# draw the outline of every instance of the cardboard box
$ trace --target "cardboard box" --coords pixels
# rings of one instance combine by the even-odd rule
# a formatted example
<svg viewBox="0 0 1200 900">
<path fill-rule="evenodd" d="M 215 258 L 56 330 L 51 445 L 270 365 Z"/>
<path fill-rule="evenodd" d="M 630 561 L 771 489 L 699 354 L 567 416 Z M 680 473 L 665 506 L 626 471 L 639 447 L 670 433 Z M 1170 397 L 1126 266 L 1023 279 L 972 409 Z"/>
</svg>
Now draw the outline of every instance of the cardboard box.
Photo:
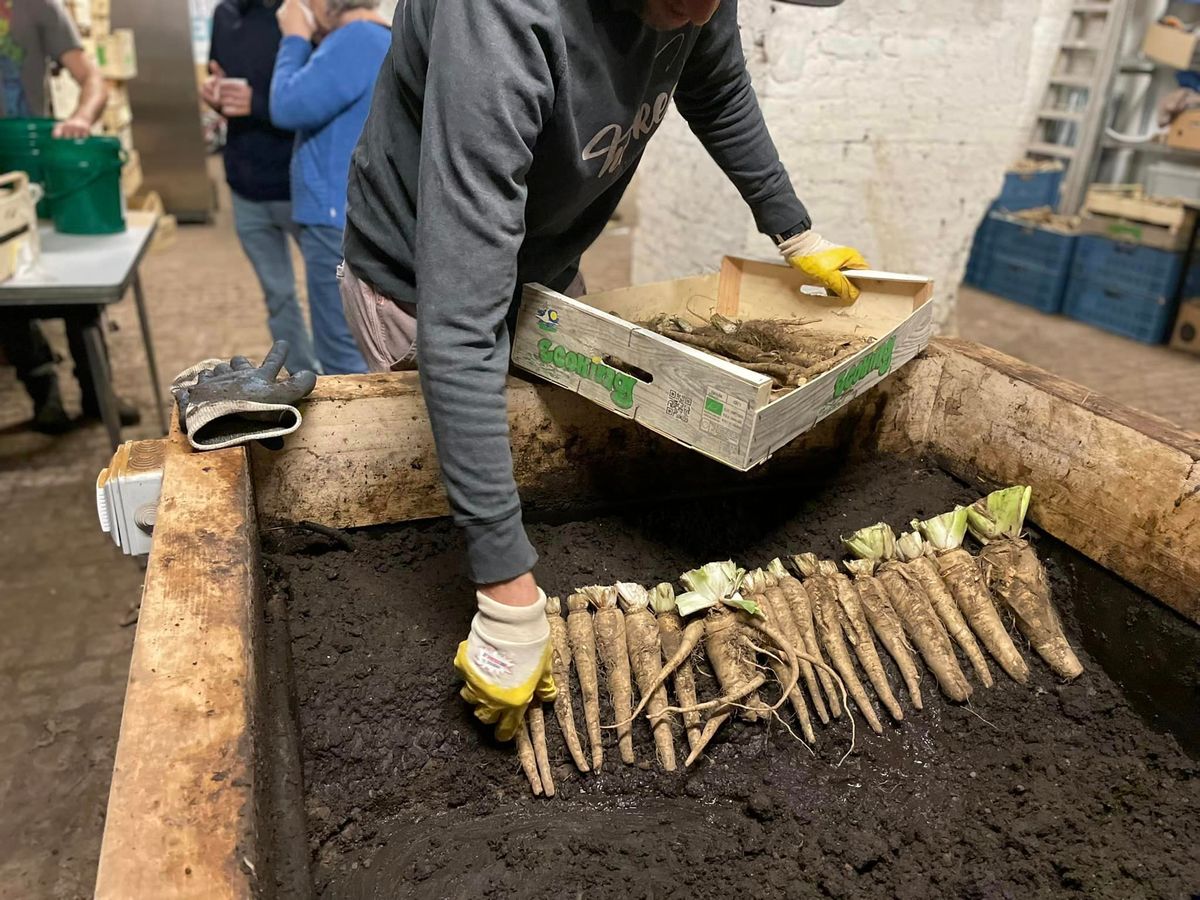
<svg viewBox="0 0 1200 900">
<path fill-rule="evenodd" d="M 130 29 L 115 29 L 111 34 L 96 37 L 97 64 L 106 78 L 124 80 L 135 78 L 137 73 L 136 60 L 136 50 L 134 42 L 134 32 Z"/>
<path fill-rule="evenodd" d="M 90 10 L 93 17 L 99 16 L 107 18 L 111 16 L 111 0 L 90 0 Z M 89 0 L 75 0 L 79 3 L 88 3 Z"/>
<path fill-rule="evenodd" d="M 108 97 L 102 120 L 103 126 L 106 132 L 115 134 L 132 122 L 132 114 L 128 92 L 123 83 L 111 81 L 108 85 Z"/>
<path fill-rule="evenodd" d="M 94 37 L 104 37 L 110 35 L 112 31 L 110 18 L 106 15 L 104 16 L 93 16 L 91 23 L 90 34 Z"/>
<path fill-rule="evenodd" d="M 68 13 L 79 30 L 86 33 L 90 32 L 93 25 L 92 18 L 92 6 L 90 0 L 67 0 L 65 5 Z"/>
<path fill-rule="evenodd" d="M 1200 355 L 1200 297 L 1183 301 L 1180 306 L 1169 344 L 1172 348 Z"/>
<path fill-rule="evenodd" d="M 1194 69 L 1200 66 L 1200 35 L 1157 23 L 1148 26 L 1142 49 L 1143 55 L 1152 60 L 1179 69 Z"/>
<path fill-rule="evenodd" d="M 131 125 L 127 125 L 110 135 L 119 139 L 122 149 L 128 153 L 133 152 L 134 148 L 133 138 L 133 134 Z"/>
<path fill-rule="evenodd" d="M 1170 124 L 1166 140 L 1167 145 L 1174 148 L 1188 150 L 1200 150 L 1200 109 L 1191 109 L 1180 114 Z"/>
<path fill-rule="evenodd" d="M 69 72 L 64 69 L 49 79 L 50 91 L 50 105 L 53 118 L 61 120 L 71 116 L 77 108 L 81 92 L 79 87 Z"/>
<path fill-rule="evenodd" d="M 861 296 L 853 305 L 840 302 L 786 264 L 726 258 L 720 273 L 594 294 L 579 302 L 538 285 L 526 285 L 514 333 L 512 359 L 514 365 L 587 398 L 609 410 L 736 469 L 748 470 L 910 360 L 927 344 L 932 330 L 933 283 L 926 277 L 864 271 L 846 273 L 860 288 Z M 717 311 L 732 318 L 806 319 L 817 329 L 869 336 L 875 341 L 809 382 L 782 394 L 772 391 L 772 379 L 634 324 L 662 313 L 696 316 Z"/>
<path fill-rule="evenodd" d="M 136 149 L 127 150 L 128 156 L 127 160 L 122 168 L 121 179 L 122 194 L 127 198 L 134 196 L 142 187 L 144 176 L 140 160 L 140 155 Z"/>
</svg>

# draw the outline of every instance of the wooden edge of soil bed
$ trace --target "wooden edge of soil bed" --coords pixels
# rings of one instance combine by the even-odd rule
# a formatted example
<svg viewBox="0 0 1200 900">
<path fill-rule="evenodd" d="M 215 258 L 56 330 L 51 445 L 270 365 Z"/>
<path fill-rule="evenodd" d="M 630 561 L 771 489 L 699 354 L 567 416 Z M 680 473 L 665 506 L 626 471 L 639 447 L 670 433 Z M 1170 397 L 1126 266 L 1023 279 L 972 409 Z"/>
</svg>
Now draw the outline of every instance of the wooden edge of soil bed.
<svg viewBox="0 0 1200 900">
<path fill-rule="evenodd" d="M 134 649 L 97 881 L 97 898 L 249 897 L 255 893 L 265 849 L 258 846 L 253 741 L 256 718 L 255 643 L 263 618 L 257 530 L 307 520 L 339 528 L 440 516 L 447 510 L 418 384 L 412 374 L 322 378 L 304 408 L 304 425 L 277 454 L 257 448 L 192 453 L 174 426 L 166 457 L 163 490 Z M 822 451 L 928 453 L 960 479 L 1033 485 L 1035 524 L 1195 621 L 1200 621 L 1200 438 L 978 345 L 942 338 L 878 388 L 855 400 L 747 476 L 727 470 L 557 387 L 510 381 L 510 418 L 516 476 L 527 505 L 551 507 L 671 488 L 710 489 L 802 466 Z"/>
</svg>

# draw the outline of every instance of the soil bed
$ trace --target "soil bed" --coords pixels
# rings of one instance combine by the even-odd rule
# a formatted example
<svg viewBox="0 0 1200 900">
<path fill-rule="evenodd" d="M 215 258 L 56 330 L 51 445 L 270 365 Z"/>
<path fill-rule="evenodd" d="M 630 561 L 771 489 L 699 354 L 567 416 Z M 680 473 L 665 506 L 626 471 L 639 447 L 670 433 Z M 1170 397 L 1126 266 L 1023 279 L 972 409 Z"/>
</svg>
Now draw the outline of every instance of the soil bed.
<svg viewBox="0 0 1200 900">
<path fill-rule="evenodd" d="M 875 737 L 859 718 L 857 750 L 838 768 L 850 738 L 845 720 L 819 731 L 813 756 L 780 726 L 733 724 L 693 769 L 670 774 L 655 769 L 649 730 L 634 732 L 642 768 L 623 766 L 610 745 L 601 775 L 583 776 L 572 768 L 554 723 L 550 728 L 559 795 L 551 801 L 532 798 L 511 749 L 493 744 L 459 699 L 451 659 L 472 614 L 473 592 L 462 573 L 460 541 L 447 522 L 353 532 L 354 553 L 317 534 L 291 530 L 264 538 L 269 579 L 287 595 L 311 862 L 318 895 L 329 897 L 676 897 L 721 896 L 1186 897 L 1200 890 L 1200 777 L 1175 738 L 1200 734 L 1196 701 L 1200 632 L 1058 543 L 1035 535 L 1037 548 L 1047 562 L 1066 629 L 1087 670 L 1077 682 L 1063 686 L 1022 643 L 1034 674 L 1028 687 L 1016 686 L 994 666 L 995 689 L 976 688 L 970 709 L 943 702 L 928 671 L 923 674 L 926 709 L 913 711 L 900 691 L 907 720 Z M 531 523 L 528 531 L 543 556 L 538 579 L 553 594 L 591 583 L 675 581 L 680 572 L 715 558 L 762 566 L 776 555 L 806 551 L 840 557 L 837 536 L 882 519 L 898 526 L 980 496 L 928 463 L 886 458 L 817 472 L 807 484 L 774 485 L 769 492 L 622 510 L 575 521 Z M 1076 609 L 1087 609 L 1088 626 L 1081 630 Z"/>
</svg>

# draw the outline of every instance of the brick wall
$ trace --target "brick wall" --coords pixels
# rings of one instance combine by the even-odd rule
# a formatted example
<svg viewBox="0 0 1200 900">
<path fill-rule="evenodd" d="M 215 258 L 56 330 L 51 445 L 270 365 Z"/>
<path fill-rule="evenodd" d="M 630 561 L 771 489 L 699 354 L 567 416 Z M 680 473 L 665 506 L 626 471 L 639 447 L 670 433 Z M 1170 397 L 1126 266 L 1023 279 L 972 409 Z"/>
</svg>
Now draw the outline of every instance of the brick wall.
<svg viewBox="0 0 1200 900">
<path fill-rule="evenodd" d="M 841 8 L 821 9 L 772 4 L 763 0 L 740 0 L 743 44 L 765 115 L 783 159 L 821 234 L 859 247 L 874 268 L 932 275 L 938 282 L 938 324 L 952 331 L 954 291 L 961 278 L 972 233 L 988 202 L 997 193 L 1005 166 L 1021 154 L 1071 0 L 848 0 Z M 640 174 L 633 271 L 635 281 L 656 280 L 714 268 L 725 251 L 767 257 L 775 252 L 770 240 L 757 234 L 747 208 L 674 111 L 649 146 Z"/>
</svg>

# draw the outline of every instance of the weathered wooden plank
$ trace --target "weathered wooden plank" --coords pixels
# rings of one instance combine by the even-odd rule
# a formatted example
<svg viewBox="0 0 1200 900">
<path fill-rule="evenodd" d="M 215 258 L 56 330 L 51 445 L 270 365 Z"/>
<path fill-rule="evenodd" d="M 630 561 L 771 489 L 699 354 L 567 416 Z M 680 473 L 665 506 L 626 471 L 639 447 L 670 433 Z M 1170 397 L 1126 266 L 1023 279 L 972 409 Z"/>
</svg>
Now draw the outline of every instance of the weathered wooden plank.
<svg viewBox="0 0 1200 900">
<path fill-rule="evenodd" d="M 252 646 L 259 617 L 257 607 L 259 568 L 252 488 L 244 449 L 191 453 L 177 441 L 168 441 L 163 487 L 132 659 L 94 895 L 103 900 L 202 898 L 248 898 L 254 895 L 252 712 L 255 687 Z"/>
<path fill-rule="evenodd" d="M 978 477 L 994 482 L 1028 484 L 1034 489 L 1030 516 L 1037 525 L 1191 619 L 1200 623 L 1200 436 L 1183 431 L 1165 421 L 1101 398 L 1081 387 L 983 347 L 963 341 L 944 340 L 933 345 L 932 352 L 943 364 L 925 438 L 928 447 L 953 473 L 966 479 Z"/>
</svg>

